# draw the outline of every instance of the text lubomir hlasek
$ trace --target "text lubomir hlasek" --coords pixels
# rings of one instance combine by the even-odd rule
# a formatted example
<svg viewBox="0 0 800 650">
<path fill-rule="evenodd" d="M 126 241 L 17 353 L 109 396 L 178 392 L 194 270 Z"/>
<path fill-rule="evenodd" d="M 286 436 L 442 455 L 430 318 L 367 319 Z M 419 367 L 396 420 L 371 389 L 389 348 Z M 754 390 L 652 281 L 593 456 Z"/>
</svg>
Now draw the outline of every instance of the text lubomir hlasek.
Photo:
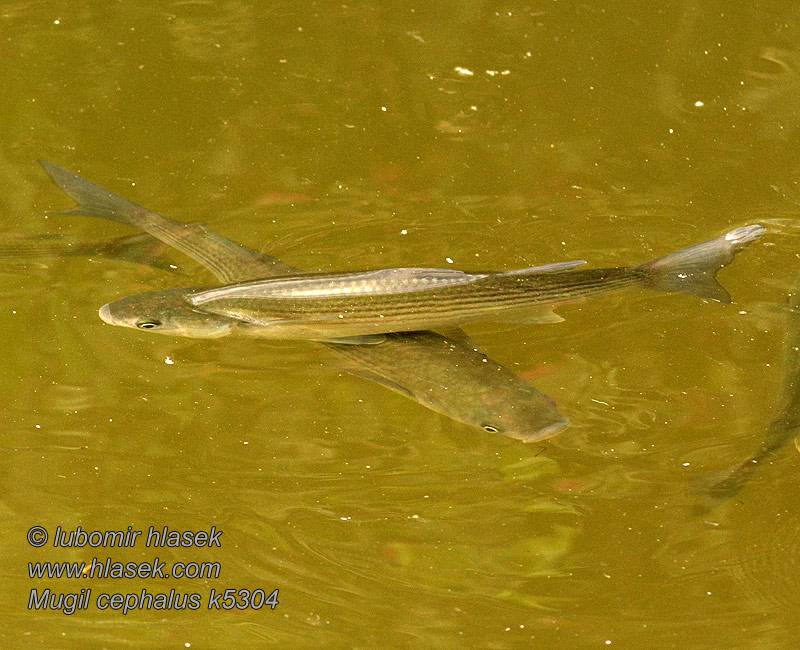
<svg viewBox="0 0 800 650">
<path fill-rule="evenodd" d="M 67 531 L 58 526 L 53 536 L 52 546 L 68 548 L 73 547 L 134 547 L 141 536 L 145 534 L 145 546 L 149 548 L 156 547 L 221 547 L 220 540 L 222 533 L 213 526 L 207 531 L 181 531 L 171 530 L 166 526 L 159 528 L 151 526 L 145 531 L 135 530 L 129 525 L 126 530 L 108 531 L 84 531 L 79 525 L 75 530 Z"/>
</svg>

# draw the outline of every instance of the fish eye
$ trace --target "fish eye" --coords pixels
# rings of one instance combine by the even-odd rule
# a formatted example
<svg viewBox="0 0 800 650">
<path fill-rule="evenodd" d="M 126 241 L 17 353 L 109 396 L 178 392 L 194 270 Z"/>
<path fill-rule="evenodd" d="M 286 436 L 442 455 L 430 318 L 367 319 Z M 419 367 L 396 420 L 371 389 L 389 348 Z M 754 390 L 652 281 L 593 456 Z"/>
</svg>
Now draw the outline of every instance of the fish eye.
<svg viewBox="0 0 800 650">
<path fill-rule="evenodd" d="M 481 425 L 481 428 L 487 432 L 492 433 L 498 433 L 500 432 L 500 428 L 490 424 L 483 424 L 485 425 Z"/>
<path fill-rule="evenodd" d="M 144 321 L 136 323 L 136 327 L 140 329 L 155 329 L 161 327 L 161 321 L 155 320 L 149 321 Z"/>
</svg>

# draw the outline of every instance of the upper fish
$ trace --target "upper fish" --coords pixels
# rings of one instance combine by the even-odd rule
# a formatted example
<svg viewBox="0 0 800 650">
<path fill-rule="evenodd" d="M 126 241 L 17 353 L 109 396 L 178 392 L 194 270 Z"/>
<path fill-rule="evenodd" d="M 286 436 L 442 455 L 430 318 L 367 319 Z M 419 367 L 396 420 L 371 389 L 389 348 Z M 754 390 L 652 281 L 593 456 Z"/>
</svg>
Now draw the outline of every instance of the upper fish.
<svg viewBox="0 0 800 650">
<path fill-rule="evenodd" d="M 210 288 L 184 288 L 133 295 L 105 305 L 99 315 L 110 324 L 203 338 L 213 329 L 213 337 L 237 334 L 267 338 L 306 339 L 366 343 L 368 337 L 394 332 L 452 328 L 480 320 L 522 318 L 530 322 L 552 322 L 563 320 L 553 312 L 553 306 L 605 293 L 631 288 L 691 294 L 722 302 L 730 302 L 730 296 L 715 279 L 717 271 L 730 263 L 738 252 L 760 237 L 766 231 L 761 225 L 750 225 L 640 265 L 598 269 L 576 269 L 583 261 L 572 261 L 509 271 L 471 273 L 452 269 L 400 268 L 360 272 L 292 274 Z M 203 327 L 193 331 L 186 327 L 186 317 L 196 320 Z M 176 327 L 175 310 L 182 314 L 181 327 Z"/>
</svg>

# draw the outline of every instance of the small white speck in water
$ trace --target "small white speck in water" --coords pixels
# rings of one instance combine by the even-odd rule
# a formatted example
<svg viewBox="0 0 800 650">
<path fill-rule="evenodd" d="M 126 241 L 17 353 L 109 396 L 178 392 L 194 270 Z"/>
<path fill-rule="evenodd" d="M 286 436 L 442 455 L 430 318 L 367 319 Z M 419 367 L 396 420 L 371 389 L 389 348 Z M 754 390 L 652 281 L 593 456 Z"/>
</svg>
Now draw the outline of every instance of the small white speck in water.
<svg viewBox="0 0 800 650">
<path fill-rule="evenodd" d="M 173 365 L 174 363 L 174 362 L 170 357 L 166 357 L 165 360 L 165 364 L 169 365 Z"/>
</svg>

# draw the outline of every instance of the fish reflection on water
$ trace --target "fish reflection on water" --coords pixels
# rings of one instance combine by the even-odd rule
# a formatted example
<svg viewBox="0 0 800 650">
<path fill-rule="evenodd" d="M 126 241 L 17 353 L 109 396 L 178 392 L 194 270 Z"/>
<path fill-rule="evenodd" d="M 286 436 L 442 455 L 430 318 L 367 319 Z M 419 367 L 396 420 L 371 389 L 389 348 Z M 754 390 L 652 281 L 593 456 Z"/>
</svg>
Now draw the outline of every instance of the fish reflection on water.
<svg viewBox="0 0 800 650">
<path fill-rule="evenodd" d="M 713 508 L 739 493 L 758 468 L 777 454 L 797 434 L 800 427 L 800 275 L 796 279 L 786 302 L 787 309 L 783 378 L 781 395 L 772 417 L 767 426 L 761 443 L 751 456 L 722 471 L 695 480 L 690 487 L 690 491 L 702 500 L 705 507 Z"/>
<path fill-rule="evenodd" d="M 490 359 L 461 330 L 451 329 L 445 335 L 428 331 L 386 335 L 378 345 L 357 345 L 323 342 L 345 365 L 348 372 L 390 388 L 448 417 L 485 431 L 529 442 L 551 437 L 566 428 L 570 422 L 560 413 L 552 400 L 503 366 Z M 143 230 L 156 241 L 168 244 L 206 267 L 223 282 L 231 283 L 297 272 L 294 268 L 273 257 L 258 252 L 225 238 L 201 225 L 175 221 L 150 211 L 91 183 L 73 173 L 49 163 L 42 163 L 47 172 L 66 193 L 80 202 L 88 195 L 101 195 L 109 210 L 88 211 L 90 215 L 123 222 Z M 65 212 L 83 215 L 84 209 L 76 208 Z"/>
<path fill-rule="evenodd" d="M 68 257 L 97 257 L 119 260 L 152 267 L 175 274 L 181 274 L 177 267 L 164 255 L 166 247 L 164 243 L 145 233 L 98 241 L 83 241 L 62 235 L 24 235 L 4 233 L 0 245 L 0 264 L 27 264 L 34 261 Z"/>
</svg>

